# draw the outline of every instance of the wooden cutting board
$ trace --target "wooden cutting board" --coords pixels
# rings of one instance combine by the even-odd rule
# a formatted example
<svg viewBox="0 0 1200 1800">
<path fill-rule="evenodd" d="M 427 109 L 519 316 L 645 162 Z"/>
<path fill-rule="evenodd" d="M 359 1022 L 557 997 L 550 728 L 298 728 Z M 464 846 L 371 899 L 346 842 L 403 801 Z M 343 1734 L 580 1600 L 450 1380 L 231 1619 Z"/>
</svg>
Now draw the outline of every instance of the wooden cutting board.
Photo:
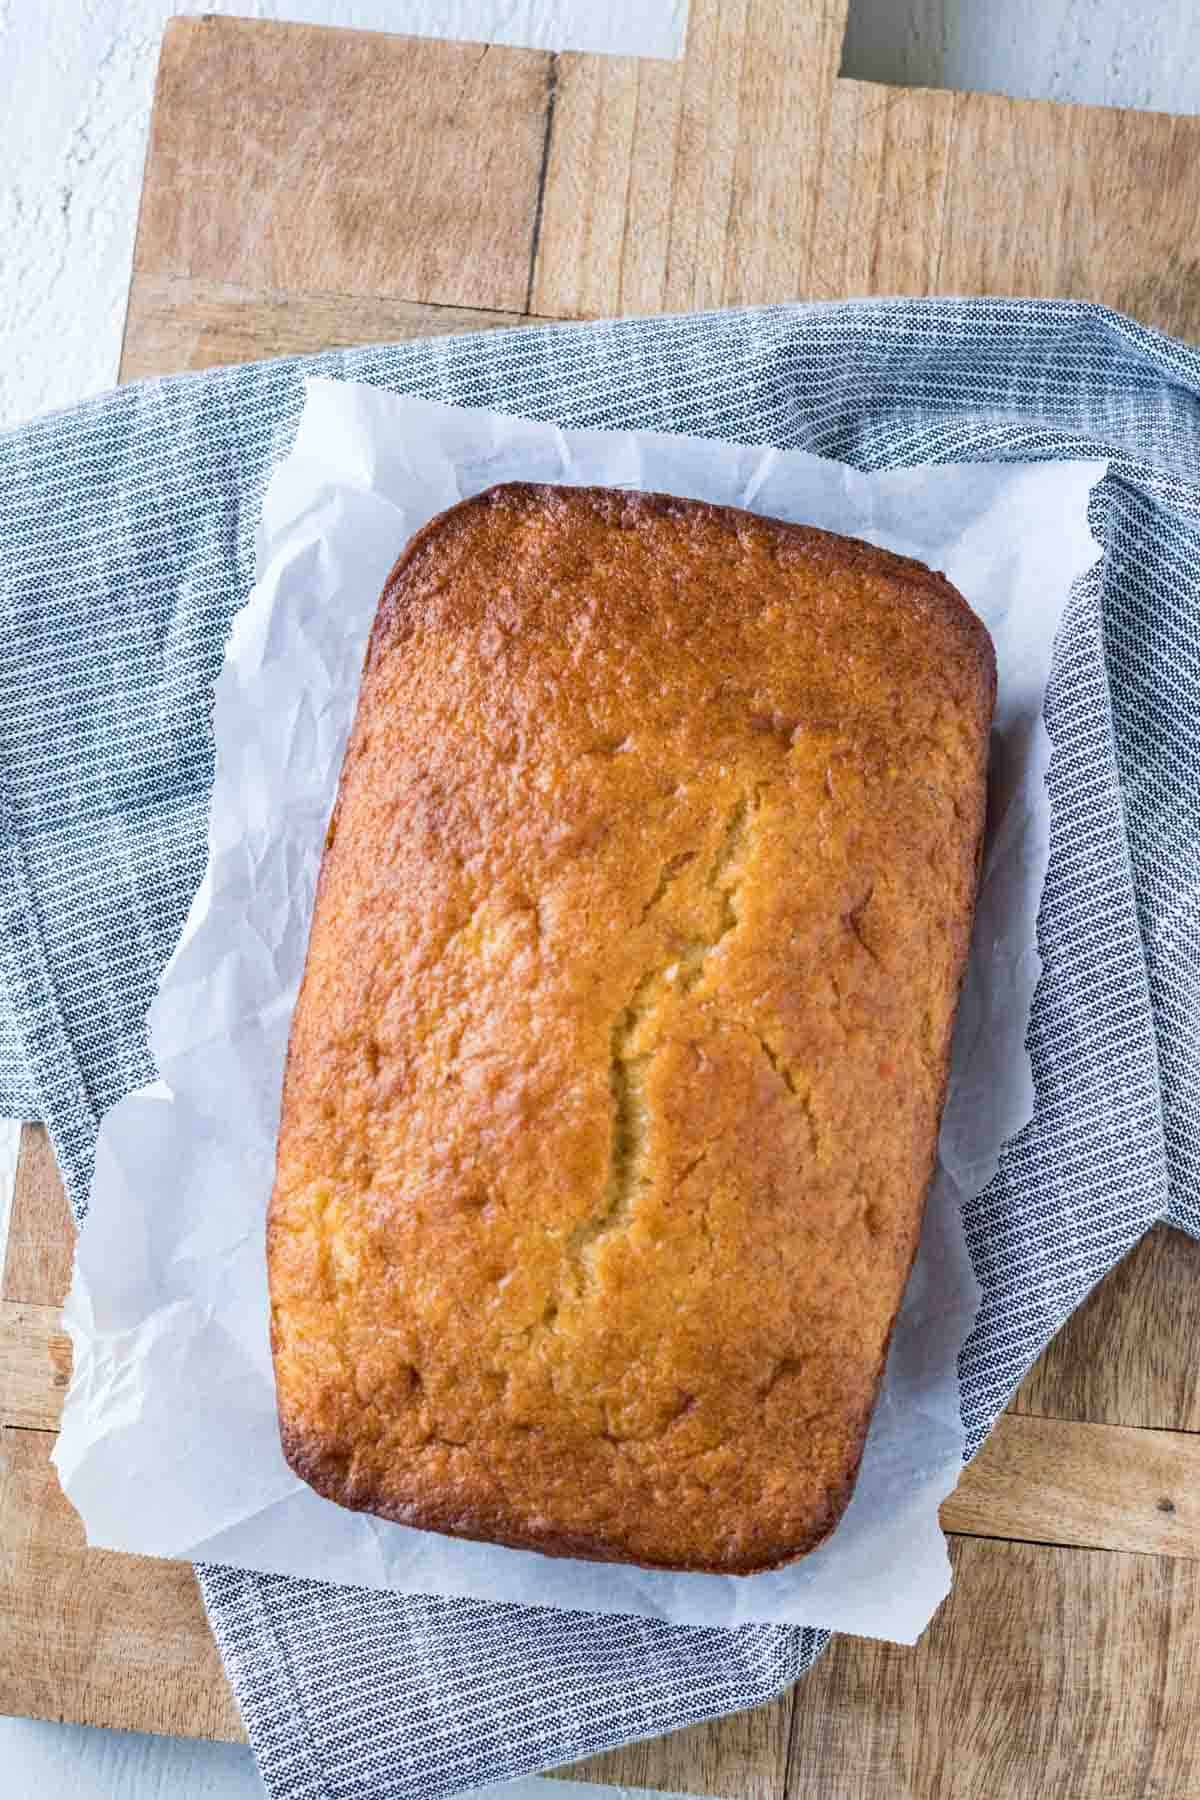
<svg viewBox="0 0 1200 1800">
<path fill-rule="evenodd" d="M 687 52 L 680 64 L 508 50 L 210 18 L 171 24 L 164 37 L 122 361 L 125 379 L 274 354 L 555 318 L 870 293 L 1027 293 L 1098 298 L 1179 334 L 1200 336 L 1200 265 L 1188 247 L 1200 208 L 1200 120 L 876 87 L 836 78 L 847 0 L 692 0 Z M 1035 1792 L 1076 1800 L 1200 1800 L 1200 1748 L 1192 1721 L 1200 1668 L 1200 1244 L 1160 1229 L 1112 1274 L 1046 1353 L 944 1511 L 956 1574 L 955 1591 L 916 1650 L 842 1639 L 793 1693 L 760 1710 L 596 1759 L 575 1775 L 746 1800 L 1023 1800 Z M 88 1551 L 47 1462 L 67 1375 L 68 1348 L 55 1323 L 69 1273 L 70 1225 L 43 1132 L 26 1128 L 0 1306 L 0 1711 L 229 1739 L 242 1734 L 188 1567 Z"/>
</svg>

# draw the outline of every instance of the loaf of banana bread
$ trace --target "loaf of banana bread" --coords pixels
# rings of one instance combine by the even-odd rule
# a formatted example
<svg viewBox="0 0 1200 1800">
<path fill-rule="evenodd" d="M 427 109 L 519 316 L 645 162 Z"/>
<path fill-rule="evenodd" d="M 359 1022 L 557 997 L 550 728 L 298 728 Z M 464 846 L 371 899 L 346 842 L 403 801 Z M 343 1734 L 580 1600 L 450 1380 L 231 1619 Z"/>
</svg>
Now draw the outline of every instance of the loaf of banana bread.
<svg viewBox="0 0 1200 1800">
<path fill-rule="evenodd" d="M 325 849 L 304 979 L 292 1027 L 268 1237 L 272 1333 L 283 1451 L 321 1495 L 405 1524 L 555 1554 L 726 1574 L 761 1570 L 804 1554 L 828 1535 L 848 1501 L 923 1217 L 978 877 L 995 672 L 989 634 L 949 583 L 920 565 L 849 539 L 707 504 L 642 493 L 517 484 L 494 488 L 432 520 L 402 553 L 381 597 Z"/>
</svg>

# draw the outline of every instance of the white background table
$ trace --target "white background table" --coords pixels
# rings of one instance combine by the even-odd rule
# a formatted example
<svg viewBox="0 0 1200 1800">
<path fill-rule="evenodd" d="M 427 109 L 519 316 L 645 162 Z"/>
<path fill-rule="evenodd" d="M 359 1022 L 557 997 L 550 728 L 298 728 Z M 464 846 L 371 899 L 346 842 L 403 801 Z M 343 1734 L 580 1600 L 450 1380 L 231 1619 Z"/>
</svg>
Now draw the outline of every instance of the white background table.
<svg viewBox="0 0 1200 1800">
<path fill-rule="evenodd" d="M 680 0 L 359 0 L 56 0 L 49 42 L 46 12 L 28 0 L 0 1 L 0 108 L 10 155 L 0 182 L 0 426 L 102 390 L 115 381 L 146 131 L 160 31 L 171 14 L 217 12 L 396 30 L 426 30 L 520 42 L 532 19 L 542 45 L 663 53 L 687 8 Z M 1193 0 L 853 0 L 845 72 L 878 81 L 1007 92 L 1016 95 L 1200 113 L 1200 10 Z M 249 1752 L 241 1748 L 0 1719 L 0 1792 L 17 1800 L 166 1800 L 247 1800 L 262 1793 Z M 606 1790 L 531 1782 L 505 1789 L 507 1800 L 566 1800 L 572 1792 L 601 1800 Z M 0 1252 L 3 1244 L 3 1187 L 13 1165 L 0 1130 Z"/>
</svg>

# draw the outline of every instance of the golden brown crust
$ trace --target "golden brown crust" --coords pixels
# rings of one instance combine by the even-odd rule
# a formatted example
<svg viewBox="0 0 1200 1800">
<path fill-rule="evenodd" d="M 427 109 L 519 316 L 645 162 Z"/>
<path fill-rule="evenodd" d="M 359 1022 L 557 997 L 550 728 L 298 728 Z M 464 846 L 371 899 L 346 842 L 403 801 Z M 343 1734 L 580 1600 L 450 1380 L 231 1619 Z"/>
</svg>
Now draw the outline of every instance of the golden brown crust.
<svg viewBox="0 0 1200 1800">
<path fill-rule="evenodd" d="M 426 525 L 396 564 L 379 605 L 319 885 L 304 983 L 293 1023 L 268 1236 L 274 1350 L 283 1448 L 296 1472 L 330 1499 L 412 1525 L 559 1554 L 732 1574 L 772 1567 L 815 1547 L 847 1505 L 920 1225 L 945 1087 L 953 1016 L 967 949 L 983 824 L 995 661 L 986 631 L 948 582 L 916 563 L 832 535 L 663 495 L 518 485 L 492 489 Z"/>
</svg>

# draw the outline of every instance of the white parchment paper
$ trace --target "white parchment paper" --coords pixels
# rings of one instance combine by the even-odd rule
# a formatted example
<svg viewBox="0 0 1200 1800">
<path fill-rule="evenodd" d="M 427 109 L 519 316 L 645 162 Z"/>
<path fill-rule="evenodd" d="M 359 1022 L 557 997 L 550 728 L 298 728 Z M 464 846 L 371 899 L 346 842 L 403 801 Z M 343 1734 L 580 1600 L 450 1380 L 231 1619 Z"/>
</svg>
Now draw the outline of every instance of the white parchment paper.
<svg viewBox="0 0 1200 1800">
<path fill-rule="evenodd" d="M 978 1304 L 961 1225 L 961 1201 L 991 1178 L 1003 1143 L 1031 1116 L 1032 1086 L 1024 1040 L 1039 963 L 1034 930 L 1048 851 L 1047 738 L 1041 717 L 1054 636 L 1072 583 L 1098 555 L 1086 523 L 1087 495 L 1105 467 L 1096 463 L 931 467 L 866 475 L 804 454 L 636 432 L 583 432 L 406 398 L 354 384 L 312 380 L 294 449 L 269 482 L 259 533 L 257 583 L 232 632 L 215 699 L 216 767 L 208 869 L 150 1015 L 160 1081 L 119 1103 L 103 1120 L 91 1204 L 65 1314 L 76 1357 L 55 1463 L 93 1545 L 365 1585 L 732 1626 L 752 1621 L 802 1622 L 912 1643 L 950 1587 L 937 1509 L 959 1475 L 963 1448 L 955 1359 Z M 404 541 L 435 512 L 501 479 L 637 486 L 733 504 L 865 537 L 944 569 L 990 626 L 1000 668 L 985 871 L 933 1192 L 855 1495 L 838 1530 L 815 1554 L 784 1570 L 742 1579 L 640 1571 L 464 1543 L 348 1512 L 310 1492 L 286 1467 L 279 1448 L 269 1348 L 264 1242 L 284 1054 L 305 952 L 319 857 L 378 593 Z"/>
</svg>

